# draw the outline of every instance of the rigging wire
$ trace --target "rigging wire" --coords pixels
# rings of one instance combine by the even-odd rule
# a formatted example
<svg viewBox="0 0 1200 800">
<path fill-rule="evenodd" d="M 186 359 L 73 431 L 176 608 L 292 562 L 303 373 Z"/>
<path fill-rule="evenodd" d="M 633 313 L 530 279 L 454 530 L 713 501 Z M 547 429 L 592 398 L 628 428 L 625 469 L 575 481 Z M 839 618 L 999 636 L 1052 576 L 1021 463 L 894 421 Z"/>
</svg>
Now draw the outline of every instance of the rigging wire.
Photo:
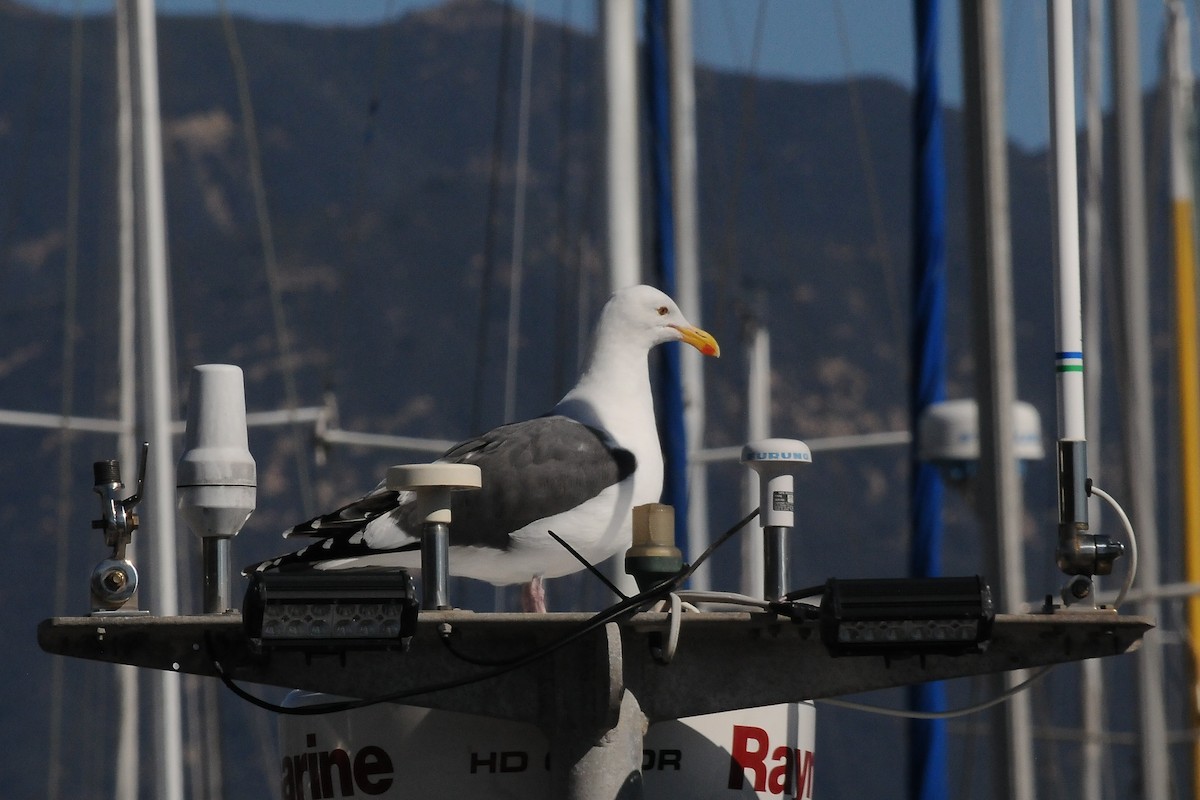
<svg viewBox="0 0 1200 800">
<path fill-rule="evenodd" d="M 340 224 L 344 255 L 337 277 L 335 324 L 329 334 L 333 352 L 347 352 L 354 337 L 354 322 L 362 314 L 350 292 L 342 288 L 354 284 L 364 254 L 364 242 L 368 237 L 369 226 L 365 223 L 371 190 L 371 170 L 384 102 L 383 87 L 393 43 L 399 26 L 394 22 L 396 0 L 387 0 L 377 24 L 371 77 L 367 86 L 367 95 L 359 148 L 356 154 L 345 219 L 330 220 Z M 323 507 L 333 501 L 330 476 L 336 473 L 340 449 L 317 445 L 314 462 L 325 469 L 314 481 L 318 504 Z M 336 418 L 336 391 L 346 378 L 347 365 L 337 361 L 324 369 L 323 388 L 324 402 Z M 396 279 L 403 282 L 405 272 Z"/>
<path fill-rule="evenodd" d="M 901 311 L 902 303 L 900 290 L 897 284 L 897 270 L 885 224 L 881 198 L 870 140 L 870 135 L 859 87 L 859 80 L 852 75 L 854 69 L 849 36 L 844 10 L 841 2 L 834 2 L 833 7 L 855 132 L 859 160 L 866 187 L 867 203 L 883 273 L 884 283 L 892 317 L 894 342 L 906 342 L 905 322 Z"/>
<path fill-rule="evenodd" d="M 723 257 L 718 260 L 718 266 L 715 296 L 721 297 L 731 296 L 730 285 L 739 279 L 740 266 L 737 255 L 737 239 L 736 226 L 739 198 L 746 169 L 744 147 L 734 147 L 735 156 L 728 189 L 725 193 L 725 215 L 723 237 Z M 759 0 L 756 11 L 752 44 L 748 65 L 744 74 L 739 101 L 740 108 L 737 141 L 744 141 L 754 126 L 753 113 L 758 83 L 758 73 L 766 22 L 767 0 Z M 729 312 L 734 304 L 722 303 L 718 305 L 718 314 Z M 733 21 L 727 19 L 726 30 L 734 30 Z M 722 7 L 728 14 L 728 6 Z"/>
<path fill-rule="evenodd" d="M 507 92 L 509 56 L 513 13 L 512 0 L 505 0 L 498 60 L 495 109 L 492 134 L 491 161 L 484 229 L 483 258 L 480 287 L 476 349 L 475 381 L 470 430 L 483 430 L 483 405 L 487 382 L 484 377 L 488 360 L 488 351 L 490 311 L 490 291 L 494 279 L 498 220 L 499 192 L 503 162 L 504 126 L 507 109 Z"/>
<path fill-rule="evenodd" d="M 79 230 L 81 167 L 83 55 L 83 18 L 81 5 L 76 1 L 71 31 L 70 47 L 68 175 L 66 206 L 66 240 L 65 245 L 61 412 L 63 423 L 59 431 L 58 488 L 57 513 L 54 519 L 56 559 L 54 593 L 55 616 L 64 615 L 67 603 L 70 547 L 70 519 L 73 509 L 70 492 L 74 434 L 68 421 L 73 411 L 74 395 L 78 291 Z M 51 682 L 50 737 L 47 757 L 48 771 L 47 798 L 58 799 L 61 789 L 62 745 L 65 716 L 65 659 L 53 659 Z"/>
<path fill-rule="evenodd" d="M 54 95 L 46 89 L 50 77 L 49 65 L 55 50 L 49 43 L 57 28 L 57 17 L 49 14 L 43 16 L 35 49 L 38 59 L 32 71 L 34 77 L 27 81 L 29 87 L 24 112 L 26 123 L 12 126 L 21 133 L 11 151 L 11 161 L 15 166 L 14 175 L 0 178 L 6 190 L 0 196 L 0 203 L 4 204 L 3 221 L 0 227 L 0 285 L 11 287 L 9 276 L 13 250 L 12 241 L 23 221 L 23 216 L 28 210 L 29 171 L 37 160 L 31 155 L 34 148 L 45 144 L 37 122 L 45 99 Z"/>
<path fill-rule="evenodd" d="M 294 412 L 300 405 L 295 373 L 296 358 L 282 297 L 282 285 L 263 176 L 259 140 L 245 62 L 226 0 L 218 0 L 223 32 L 235 78 L 248 162 L 250 182 L 254 201 L 276 342 L 279 349 L 279 364 L 284 387 L 286 409 Z M 299 427 L 290 425 L 302 508 L 306 516 L 312 516 L 313 490 L 307 462 L 305 437 Z"/>
</svg>

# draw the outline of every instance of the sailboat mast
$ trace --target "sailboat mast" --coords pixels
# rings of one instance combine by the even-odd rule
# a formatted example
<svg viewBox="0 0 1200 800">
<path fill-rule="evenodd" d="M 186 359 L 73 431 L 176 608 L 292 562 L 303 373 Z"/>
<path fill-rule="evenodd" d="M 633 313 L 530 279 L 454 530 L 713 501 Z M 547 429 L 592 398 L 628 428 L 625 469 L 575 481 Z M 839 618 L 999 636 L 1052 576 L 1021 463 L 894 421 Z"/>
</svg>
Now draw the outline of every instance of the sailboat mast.
<svg viewBox="0 0 1200 800">
<path fill-rule="evenodd" d="M 671 173 L 673 189 L 677 304 L 692 323 L 702 326 L 701 279 L 699 260 L 698 164 L 697 147 L 695 84 L 691 0 L 667 0 L 667 27 L 670 89 Z M 689 500 L 687 522 L 689 555 L 703 552 L 709 542 L 706 466 L 694 460 L 704 444 L 705 412 L 703 355 L 690 348 L 681 348 L 681 374 L 687 444 Z M 705 563 L 692 578 L 693 588 L 709 588 L 709 574 Z"/>
<path fill-rule="evenodd" d="M 1014 449 L 1013 413 L 1016 391 L 1011 275 L 1011 245 L 1004 110 L 1003 61 L 1000 43 L 1000 0 L 961 3 L 965 124 L 966 128 L 969 215 L 971 230 L 971 260 L 974 267 L 972 302 L 977 312 L 972 332 L 976 357 L 976 388 L 979 407 L 980 475 L 978 484 L 981 516 L 991 545 L 989 573 L 998 576 L 1001 607 L 1014 608 L 1025 599 L 1025 573 L 1020 528 L 1022 495 Z M 1031 709 L 1027 693 L 1014 696 L 994 718 L 997 748 L 1008 768 L 995 776 L 996 797 L 1031 800 L 1035 795 L 1031 729 Z M 994 678 L 997 687 L 1009 688 L 1021 679 L 1019 672 Z"/>
<path fill-rule="evenodd" d="M 136 281 L 136 251 L 134 213 L 133 111 L 129 16 L 128 0 L 114 0 L 114 15 L 116 70 L 118 173 L 117 186 L 119 223 L 118 282 L 118 368 L 119 374 L 118 417 L 123 431 L 119 434 L 118 449 L 120 462 L 131 470 L 137 461 L 137 444 L 135 434 L 137 369 L 135 323 Z M 117 692 L 120 704 L 116 762 L 115 797 L 132 798 L 138 795 L 139 752 L 138 743 L 140 726 L 138 670 L 134 666 L 120 665 L 116 667 Z M 135 559 L 135 543 L 131 541 L 127 548 L 127 558 Z"/>
<path fill-rule="evenodd" d="M 1161 604 L 1155 598 L 1159 585 L 1158 532 L 1156 518 L 1156 459 L 1154 439 L 1148 285 L 1148 241 L 1137 12 L 1137 3 L 1114 3 L 1113 8 L 1115 112 L 1116 120 L 1117 188 L 1121 276 L 1121 304 L 1124 350 L 1121 356 L 1125 445 L 1133 525 L 1138 535 L 1138 581 L 1148 598 L 1139 604 L 1139 613 L 1158 619 Z M 1156 631 L 1149 631 L 1138 654 L 1138 683 L 1142 797 L 1169 797 L 1170 772 L 1165 732 L 1165 713 L 1162 696 L 1162 642 Z"/>
<path fill-rule="evenodd" d="M 601 0 L 597 5 L 603 43 L 606 138 L 608 261 L 611 291 L 640 283 L 642 275 L 639 188 L 638 103 L 636 10 L 634 0 Z"/>
<path fill-rule="evenodd" d="M 1200 373 L 1200 359 L 1198 355 L 1196 266 L 1194 236 L 1194 191 L 1191 154 L 1194 112 L 1189 30 L 1185 8 L 1180 0 L 1172 0 L 1168 5 L 1167 51 L 1169 88 L 1170 166 L 1175 266 L 1175 308 L 1180 476 L 1186 581 L 1200 583 Z M 1190 694 L 1192 727 L 1200 726 L 1200 630 L 1200 597 L 1191 594 L 1187 602 L 1192 690 Z M 1200 741 L 1193 741 L 1193 796 L 1200 796 Z"/>
<path fill-rule="evenodd" d="M 596 0 L 603 52 L 606 186 L 607 265 L 611 291 L 641 283 L 642 277 L 639 180 L 638 107 L 636 3 L 632 0 Z M 609 577 L 623 591 L 636 592 L 636 585 L 619 564 L 619 559 L 612 559 Z"/>
<path fill-rule="evenodd" d="M 172 401 L 165 206 L 159 101 L 156 23 L 153 0 L 137 0 L 133 7 L 137 108 L 136 143 L 138 246 L 144 315 L 141 330 L 145 435 L 151 446 L 147 469 L 144 530 L 151 536 L 154 611 L 163 616 L 178 615 L 174 492 L 175 484 L 171 424 Z M 163 672 L 158 677 L 155 706 L 158 712 L 156 796 L 165 800 L 183 800 L 182 718 L 179 673 Z"/>
<path fill-rule="evenodd" d="M 1086 150 L 1081 261 L 1083 266 L 1083 339 L 1094 351 L 1084 373 L 1087 440 L 1095 454 L 1101 453 L 1101 389 L 1102 361 L 1094 356 L 1100 352 L 1102 304 L 1101 300 L 1103 137 L 1103 119 L 1101 107 L 1103 77 L 1104 1 L 1087 0 L 1086 75 L 1084 81 L 1085 132 Z M 1106 688 L 1100 659 L 1082 661 L 1079 691 L 1084 738 L 1082 753 L 1083 768 L 1080 772 L 1080 800 L 1100 800 L 1103 796 L 1102 780 L 1106 746 L 1104 737 Z M 1093 480 L 1103 480 L 1103 464 L 1094 458 L 1088 470 Z M 1099 532 L 1100 517 L 1092 516 L 1090 531 Z"/>
</svg>

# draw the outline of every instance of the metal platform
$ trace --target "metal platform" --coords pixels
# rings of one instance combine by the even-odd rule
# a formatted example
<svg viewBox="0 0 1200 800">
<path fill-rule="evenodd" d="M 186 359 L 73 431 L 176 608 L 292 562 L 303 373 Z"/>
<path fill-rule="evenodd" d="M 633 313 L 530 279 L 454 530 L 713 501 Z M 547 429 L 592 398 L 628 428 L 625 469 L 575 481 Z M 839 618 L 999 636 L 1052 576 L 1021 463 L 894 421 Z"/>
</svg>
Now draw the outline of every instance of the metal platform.
<svg viewBox="0 0 1200 800">
<path fill-rule="evenodd" d="M 584 613 L 502 614 L 451 611 L 422 613 L 410 650 L 310 654 L 288 649 L 257 654 L 246 636 L 239 614 L 173 617 L 123 616 L 54 618 L 43 621 L 38 630 L 39 645 L 48 653 L 216 677 L 215 661 L 234 680 L 362 698 L 408 693 L 403 703 L 543 724 L 563 692 L 589 695 L 596 713 L 614 713 L 625 688 L 637 695 L 643 711 L 651 721 L 799 700 L 823 698 L 928 681 L 997 672 L 1130 652 L 1153 625 L 1149 618 L 1102 612 L 1062 612 L 1055 614 L 998 615 L 984 653 L 890 657 L 830 655 L 813 624 L 799 624 L 768 614 L 709 612 L 683 614 L 677 650 L 668 665 L 656 658 L 668 620 L 666 614 L 642 613 L 621 624 L 610 623 L 579 637 L 578 632 L 591 616 Z M 456 652 L 481 661 L 496 662 L 536 653 L 575 633 L 576 640 L 512 669 L 467 663 L 442 642 L 438 631 L 448 625 Z M 453 682 L 465 682 L 452 690 L 423 691 Z"/>
</svg>

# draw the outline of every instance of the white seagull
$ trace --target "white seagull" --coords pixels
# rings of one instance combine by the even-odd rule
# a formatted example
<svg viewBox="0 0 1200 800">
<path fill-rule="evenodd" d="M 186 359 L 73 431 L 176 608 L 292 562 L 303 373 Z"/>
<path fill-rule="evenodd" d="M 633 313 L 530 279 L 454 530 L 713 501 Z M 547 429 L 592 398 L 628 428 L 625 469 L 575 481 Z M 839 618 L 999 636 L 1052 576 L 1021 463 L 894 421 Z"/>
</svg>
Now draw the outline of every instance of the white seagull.
<svg viewBox="0 0 1200 800">
<path fill-rule="evenodd" d="M 680 340 L 711 356 L 719 356 L 719 347 L 713 336 L 689 323 L 669 296 L 649 285 L 618 290 L 603 308 L 585 370 L 576 385 L 544 416 L 505 425 L 454 446 L 437 461 L 474 464 L 481 469 L 482 489 L 452 493 L 449 572 L 499 585 L 526 583 L 525 609 L 545 611 L 541 580 L 580 571 L 582 565 L 546 532 L 552 529 L 591 563 L 602 562 L 630 545 L 632 508 L 661 499 L 663 462 L 654 412 L 647 357 L 653 346 Z M 415 494 L 388 489 L 382 484 L 360 500 L 291 528 L 284 537 L 319 537 L 301 550 L 247 568 L 247 572 L 268 570 L 386 568 L 420 569 L 420 526 L 415 518 Z"/>
</svg>

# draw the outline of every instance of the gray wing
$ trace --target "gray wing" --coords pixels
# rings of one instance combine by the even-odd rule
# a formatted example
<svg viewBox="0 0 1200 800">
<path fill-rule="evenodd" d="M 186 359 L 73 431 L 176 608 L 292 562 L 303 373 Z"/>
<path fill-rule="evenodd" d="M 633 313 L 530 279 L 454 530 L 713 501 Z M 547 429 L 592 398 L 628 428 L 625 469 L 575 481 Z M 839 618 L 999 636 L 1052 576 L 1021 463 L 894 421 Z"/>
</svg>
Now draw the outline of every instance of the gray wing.
<svg viewBox="0 0 1200 800">
<path fill-rule="evenodd" d="M 461 491 L 452 493 L 451 544 L 458 546 L 479 546 L 507 549 L 510 534 L 537 520 L 568 510 L 630 476 L 637 466 L 634 454 L 616 445 L 605 432 L 565 416 L 551 415 L 500 427 L 450 448 L 438 461 L 475 464 L 481 469 L 482 487 L 479 491 Z M 418 522 L 411 492 L 398 493 L 381 487 L 357 501 L 293 527 L 284 536 L 321 537 L 318 541 L 294 553 L 247 567 L 245 571 L 302 568 L 315 561 L 362 556 L 387 551 L 370 548 L 361 533 L 369 522 L 387 514 L 398 527 L 416 537 Z M 408 550 L 419 548 L 418 540 L 391 549 Z"/>
<path fill-rule="evenodd" d="M 454 447 L 439 460 L 480 466 L 483 487 L 478 491 L 455 492 L 452 496 L 451 542 L 455 545 L 476 545 L 507 548 L 510 534 L 535 521 L 571 509 L 631 475 L 637 467 L 633 453 L 616 445 L 605 432 L 564 416 L 552 415 L 503 426 Z M 401 525 L 411 530 L 413 509 L 400 507 L 391 513 Z"/>
</svg>

